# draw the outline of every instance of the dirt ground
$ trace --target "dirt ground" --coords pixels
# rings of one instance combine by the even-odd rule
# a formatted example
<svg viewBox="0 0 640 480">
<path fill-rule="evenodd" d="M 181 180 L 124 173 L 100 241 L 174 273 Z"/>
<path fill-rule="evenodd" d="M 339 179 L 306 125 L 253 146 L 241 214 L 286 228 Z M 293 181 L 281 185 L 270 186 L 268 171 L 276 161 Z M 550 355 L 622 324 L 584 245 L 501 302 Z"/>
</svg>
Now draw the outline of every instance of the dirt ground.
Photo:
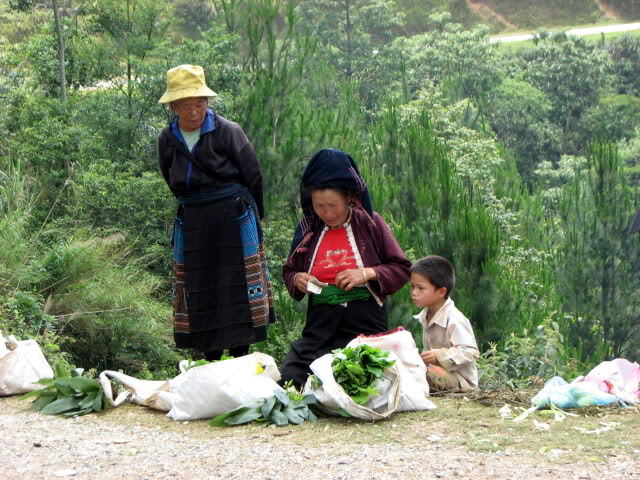
<svg viewBox="0 0 640 480">
<path fill-rule="evenodd" d="M 501 418 L 498 402 L 482 402 L 467 398 L 434 398 L 437 409 L 430 412 L 397 413 L 382 422 L 371 423 L 341 418 L 321 418 L 318 422 L 280 428 L 258 425 L 223 428 L 211 428 L 206 421 L 175 422 L 158 412 L 134 405 L 125 405 L 102 413 L 73 418 L 46 416 L 30 411 L 28 402 L 12 398 L 0 398 L 0 461 L 1 479 L 52 479 L 68 477 L 78 479 L 282 479 L 302 477 L 306 479 L 494 479 L 640 479 L 640 411 L 636 408 L 594 409 L 557 423 L 549 416 L 534 415 L 521 423 Z"/>
</svg>

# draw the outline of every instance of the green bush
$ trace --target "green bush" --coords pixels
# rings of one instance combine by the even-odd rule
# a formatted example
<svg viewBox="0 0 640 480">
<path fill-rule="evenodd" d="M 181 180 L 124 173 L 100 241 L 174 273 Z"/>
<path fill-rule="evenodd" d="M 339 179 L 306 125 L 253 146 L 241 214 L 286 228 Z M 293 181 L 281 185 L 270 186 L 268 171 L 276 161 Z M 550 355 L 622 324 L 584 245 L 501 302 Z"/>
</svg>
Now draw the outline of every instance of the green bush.
<svg viewBox="0 0 640 480">
<path fill-rule="evenodd" d="M 484 389 L 507 387 L 516 388 L 533 384 L 538 384 L 556 375 L 562 376 L 569 381 L 580 372 L 579 365 L 565 345 L 565 339 L 559 321 L 567 323 L 558 313 L 554 312 L 546 319 L 531 333 L 525 329 L 520 335 L 513 334 L 505 340 L 502 346 L 492 342 L 488 349 L 482 354 L 477 363 L 480 387 Z"/>
<path fill-rule="evenodd" d="M 135 261 L 129 259 L 126 247 L 121 237 L 113 236 L 102 239 L 83 238 L 78 234 L 74 237 L 52 246 L 28 267 L 44 272 L 32 287 L 49 295 L 49 312 L 55 319 L 52 323 L 52 328 L 60 338 L 62 348 L 70 354 L 73 363 L 84 368 L 111 369 L 121 369 L 132 375 L 147 369 L 163 377 L 168 370 L 174 371 L 179 356 L 172 346 L 171 310 L 168 304 L 153 299 L 161 283 L 155 276 L 145 272 Z"/>
</svg>

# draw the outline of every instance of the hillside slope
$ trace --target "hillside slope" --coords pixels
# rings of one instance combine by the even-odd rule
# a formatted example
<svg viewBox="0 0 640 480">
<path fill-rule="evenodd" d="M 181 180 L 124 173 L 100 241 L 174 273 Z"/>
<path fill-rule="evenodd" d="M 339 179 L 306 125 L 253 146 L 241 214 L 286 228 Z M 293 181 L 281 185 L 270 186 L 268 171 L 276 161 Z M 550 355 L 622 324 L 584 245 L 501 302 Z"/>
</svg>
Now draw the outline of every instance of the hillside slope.
<svg viewBox="0 0 640 480">
<path fill-rule="evenodd" d="M 427 29 L 429 15 L 436 12 L 447 11 L 451 13 L 453 21 L 469 27 L 481 23 L 488 25 L 493 33 L 499 33 L 520 30 L 534 30 L 541 27 L 552 28 L 564 26 L 589 25 L 609 21 L 623 22 L 640 20 L 640 2 L 636 0 L 534 0 L 525 3 L 520 0 L 433 0 L 429 1 L 419 0 L 396 0 L 397 8 L 406 15 L 406 29 L 408 34 L 423 32 Z"/>
</svg>

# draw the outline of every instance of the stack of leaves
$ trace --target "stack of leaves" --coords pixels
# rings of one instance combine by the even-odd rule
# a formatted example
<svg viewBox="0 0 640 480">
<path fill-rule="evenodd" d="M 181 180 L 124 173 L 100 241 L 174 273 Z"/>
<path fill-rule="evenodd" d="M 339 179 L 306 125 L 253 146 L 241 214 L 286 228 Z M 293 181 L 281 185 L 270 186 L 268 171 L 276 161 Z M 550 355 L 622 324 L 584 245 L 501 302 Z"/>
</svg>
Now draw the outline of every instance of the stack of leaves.
<svg viewBox="0 0 640 480">
<path fill-rule="evenodd" d="M 109 405 L 107 400 L 103 393 L 102 385 L 95 379 L 82 376 L 72 376 L 65 368 L 56 367 L 55 377 L 42 379 L 38 381 L 44 388 L 30 392 L 22 396 L 21 399 L 36 398 L 30 408 L 44 414 L 61 414 L 67 416 L 74 416 L 101 411 Z"/>
<path fill-rule="evenodd" d="M 258 402 L 246 405 L 214 417 L 208 424 L 218 427 L 237 425 L 248 423 L 253 421 L 273 424 L 280 426 L 291 424 L 301 424 L 306 420 L 315 422 L 317 418 L 309 406 L 316 403 L 315 395 L 309 394 L 303 396 L 293 388 L 288 388 L 287 391 L 275 390 L 273 396 L 263 399 Z"/>
<path fill-rule="evenodd" d="M 384 369 L 395 364 L 395 360 L 388 360 L 389 352 L 367 345 L 360 345 L 353 348 L 346 348 L 333 350 L 334 358 L 332 364 L 332 369 L 335 380 L 358 405 L 365 405 L 371 397 L 375 396 L 379 393 L 374 387 L 375 382 L 382 377 Z"/>
</svg>

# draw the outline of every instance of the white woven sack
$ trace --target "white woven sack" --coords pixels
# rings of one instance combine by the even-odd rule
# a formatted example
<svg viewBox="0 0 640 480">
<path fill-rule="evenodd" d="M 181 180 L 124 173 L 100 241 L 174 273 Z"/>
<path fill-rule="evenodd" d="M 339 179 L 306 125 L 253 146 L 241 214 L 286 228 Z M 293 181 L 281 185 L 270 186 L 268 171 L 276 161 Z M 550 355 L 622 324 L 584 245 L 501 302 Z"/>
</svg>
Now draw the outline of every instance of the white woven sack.
<svg viewBox="0 0 640 480">
<path fill-rule="evenodd" d="M 111 404 L 116 406 L 128 399 L 135 403 L 168 412 L 167 416 L 177 421 L 210 418 L 243 405 L 273 395 L 274 390 L 282 388 L 275 382 L 281 378 L 273 357 L 262 353 L 256 352 L 249 355 L 190 368 L 169 381 L 154 381 L 140 380 L 118 372 L 105 371 L 100 374 L 100 381 Z M 117 379 L 126 389 L 114 400 L 109 379 Z"/>
<path fill-rule="evenodd" d="M 121 372 L 106 370 L 99 374 L 99 381 L 102 386 L 104 393 L 112 407 L 117 407 L 127 400 L 137 404 L 144 405 L 158 410 L 165 411 L 169 411 L 172 405 L 153 400 L 158 393 L 168 389 L 169 381 L 165 380 L 160 381 L 144 380 L 129 376 Z M 114 400 L 113 396 L 113 392 L 111 380 L 116 380 L 125 388 Z"/>
<path fill-rule="evenodd" d="M 352 348 L 365 344 L 386 351 L 392 352 L 398 361 L 398 371 L 401 378 L 400 387 L 400 398 L 397 411 L 407 411 L 432 410 L 436 408 L 435 404 L 427 398 L 429 394 L 429 388 L 426 378 L 426 367 L 419 354 L 418 349 L 410 332 L 400 327 L 394 330 L 380 334 L 368 336 L 360 335 L 349 342 L 347 346 Z"/>
<path fill-rule="evenodd" d="M 210 418 L 241 406 L 273 395 L 274 391 L 282 388 L 275 382 L 281 378 L 275 362 L 269 355 L 257 352 L 250 355 L 191 368 L 170 381 L 168 392 L 162 392 L 159 396 L 169 398 L 172 407 L 167 415 L 177 421 Z"/>
<path fill-rule="evenodd" d="M 340 408 L 355 418 L 367 420 L 380 420 L 386 418 L 397 410 L 400 397 L 400 376 L 396 365 L 386 368 L 383 373 L 383 377 L 375 386 L 379 394 L 371 399 L 364 406 L 356 404 L 353 400 L 335 380 L 331 366 L 334 355 L 329 353 L 315 360 L 309 367 L 321 382 L 321 386 L 314 389 L 311 385 L 311 377 L 307 381 L 304 388 L 304 393 L 314 393 L 321 409 L 330 414 L 340 415 Z"/>
<path fill-rule="evenodd" d="M 35 383 L 44 378 L 53 378 L 53 371 L 44 356 L 39 346 L 35 340 L 18 341 L 13 335 L 5 339 L 0 333 L 0 343 L 5 347 L 0 350 L 0 396 L 6 396 L 30 392 L 45 386 Z"/>
</svg>

